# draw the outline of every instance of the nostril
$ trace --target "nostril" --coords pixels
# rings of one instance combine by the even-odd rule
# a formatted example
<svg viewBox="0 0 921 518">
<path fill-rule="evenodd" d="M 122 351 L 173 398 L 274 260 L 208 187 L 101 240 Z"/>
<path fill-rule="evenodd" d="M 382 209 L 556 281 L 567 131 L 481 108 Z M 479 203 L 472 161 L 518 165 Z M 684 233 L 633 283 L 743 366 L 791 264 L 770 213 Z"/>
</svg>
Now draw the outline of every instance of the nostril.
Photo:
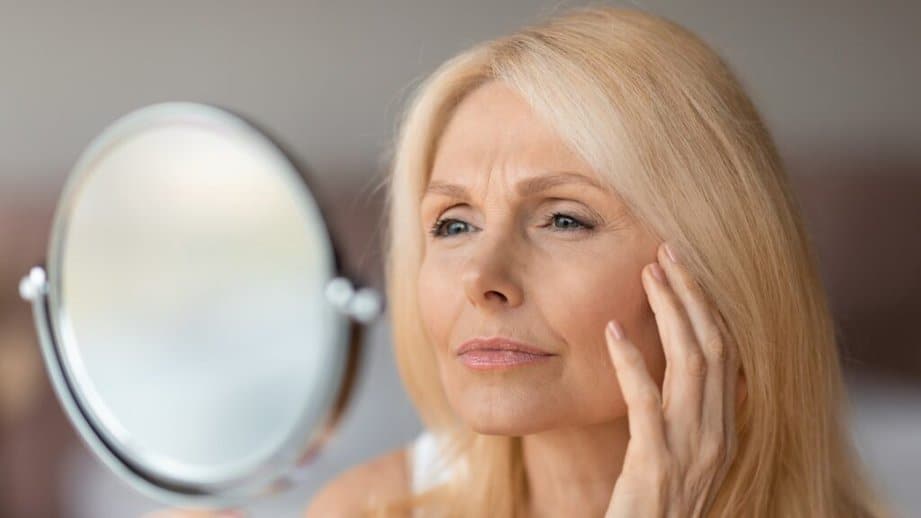
<svg viewBox="0 0 921 518">
<path fill-rule="evenodd" d="M 503 294 L 499 292 L 494 290 L 491 290 L 486 293 L 486 297 L 487 299 L 496 298 L 500 301 L 504 302 L 507 301 L 507 297 Z"/>
</svg>

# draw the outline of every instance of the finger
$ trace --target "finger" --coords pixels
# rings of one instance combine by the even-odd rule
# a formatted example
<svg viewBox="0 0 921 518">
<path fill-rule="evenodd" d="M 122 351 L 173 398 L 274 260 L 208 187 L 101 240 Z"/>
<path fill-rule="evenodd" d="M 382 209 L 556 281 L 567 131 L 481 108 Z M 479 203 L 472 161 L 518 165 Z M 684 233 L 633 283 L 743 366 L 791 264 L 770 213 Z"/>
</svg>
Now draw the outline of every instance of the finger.
<svg viewBox="0 0 921 518">
<path fill-rule="evenodd" d="M 726 357 L 725 364 L 724 398 L 725 402 L 724 411 L 728 416 L 724 419 L 727 423 L 727 431 L 735 432 L 735 425 L 734 421 L 739 407 L 745 397 L 744 373 L 741 365 L 737 343 L 722 313 L 714 304 L 712 311 L 712 317 L 726 341 L 725 352 Z"/>
<path fill-rule="evenodd" d="M 628 411 L 628 421 L 631 446 L 649 452 L 662 453 L 666 451 L 666 445 L 661 397 L 658 387 L 648 371 L 645 361 L 639 350 L 624 334 L 622 327 L 615 321 L 611 321 L 606 328 L 605 335 L 609 352 Z"/>
<path fill-rule="evenodd" d="M 724 430 L 726 383 L 727 341 L 715 319 L 715 308 L 701 286 L 681 263 L 674 246 L 663 244 L 658 251 L 658 258 L 667 275 L 669 282 L 685 310 L 700 349 L 705 359 L 707 374 L 704 381 L 703 396 L 701 403 L 701 424 L 705 429 L 721 434 Z M 730 390 L 729 394 L 734 394 L 734 390 Z"/>
<path fill-rule="evenodd" d="M 739 382 L 741 375 L 741 369 L 737 360 L 731 358 L 728 363 L 727 367 L 727 372 L 725 384 L 723 428 L 726 445 L 729 449 L 729 453 L 728 457 L 732 457 L 735 453 L 736 441 L 736 406 L 739 390 Z"/>
<path fill-rule="evenodd" d="M 745 395 L 740 392 L 745 389 L 744 385 L 743 374 L 736 344 L 730 333 L 723 317 L 717 312 L 715 318 L 728 342 L 727 350 L 725 390 L 724 401 L 724 411 L 725 435 L 729 452 L 728 457 L 730 461 L 734 455 L 737 443 L 736 430 L 736 416 L 739 397 Z"/>
<path fill-rule="evenodd" d="M 670 438 L 674 434 L 676 439 L 689 433 L 698 434 L 700 425 L 704 383 L 707 372 L 706 361 L 697 343 L 695 334 L 680 300 L 669 285 L 667 279 L 661 281 L 653 272 L 659 264 L 653 262 L 643 270 L 643 282 L 656 322 L 666 359 L 665 377 L 663 383 L 664 412 Z M 659 271 L 664 277 L 664 273 L 659 265 Z M 685 453 L 689 453 L 688 449 L 684 447 Z"/>
</svg>

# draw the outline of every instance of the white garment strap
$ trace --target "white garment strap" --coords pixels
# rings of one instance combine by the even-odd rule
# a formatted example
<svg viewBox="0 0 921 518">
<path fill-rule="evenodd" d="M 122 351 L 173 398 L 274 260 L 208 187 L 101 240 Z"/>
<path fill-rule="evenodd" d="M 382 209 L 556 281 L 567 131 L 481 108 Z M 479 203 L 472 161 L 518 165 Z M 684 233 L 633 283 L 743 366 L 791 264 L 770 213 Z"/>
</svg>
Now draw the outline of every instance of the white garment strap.
<svg viewBox="0 0 921 518">
<path fill-rule="evenodd" d="M 444 459 L 439 449 L 439 443 L 434 434 L 427 430 L 423 430 L 414 440 L 410 449 L 412 481 L 412 492 L 417 494 L 435 485 L 448 481 L 454 471 L 449 467 L 443 465 Z"/>
</svg>

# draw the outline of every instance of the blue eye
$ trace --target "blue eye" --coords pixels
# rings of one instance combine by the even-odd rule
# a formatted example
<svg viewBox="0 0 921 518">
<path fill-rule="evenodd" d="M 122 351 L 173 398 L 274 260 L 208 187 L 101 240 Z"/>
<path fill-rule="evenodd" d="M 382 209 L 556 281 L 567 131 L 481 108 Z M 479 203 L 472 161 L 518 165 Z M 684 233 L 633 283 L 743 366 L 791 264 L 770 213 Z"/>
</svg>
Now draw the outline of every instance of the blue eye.
<svg viewBox="0 0 921 518">
<path fill-rule="evenodd" d="M 555 226 L 554 229 L 565 230 L 592 229 L 591 225 L 586 224 L 572 216 L 562 213 L 552 213 L 549 219 L 551 223 L 562 222 L 561 225 Z"/>
<path fill-rule="evenodd" d="M 462 231 L 465 226 L 470 226 L 465 222 L 460 220 L 449 218 L 444 218 L 436 221 L 432 226 L 429 233 L 436 238 L 445 237 L 458 234 L 456 233 L 443 234 L 443 230 L 459 229 Z"/>
</svg>

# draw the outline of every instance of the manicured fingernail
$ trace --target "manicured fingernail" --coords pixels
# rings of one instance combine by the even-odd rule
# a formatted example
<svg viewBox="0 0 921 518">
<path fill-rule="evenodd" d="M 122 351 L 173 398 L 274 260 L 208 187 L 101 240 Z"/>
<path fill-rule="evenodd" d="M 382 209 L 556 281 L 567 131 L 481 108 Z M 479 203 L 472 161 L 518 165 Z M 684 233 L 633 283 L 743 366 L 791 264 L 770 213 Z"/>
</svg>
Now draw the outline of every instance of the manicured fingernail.
<svg viewBox="0 0 921 518">
<path fill-rule="evenodd" d="M 651 271 L 656 278 L 660 281 L 664 283 L 666 280 L 664 271 L 658 263 L 652 263 L 650 267 Z"/>
<path fill-rule="evenodd" d="M 665 243 L 664 246 L 667 254 L 670 259 L 675 263 L 679 263 L 679 260 L 677 255 L 674 249 L 667 243 Z"/>
<path fill-rule="evenodd" d="M 616 320 L 612 320 L 608 322 L 607 328 L 609 332 L 615 339 L 620 340 L 624 339 L 624 333 L 621 327 Z"/>
</svg>

